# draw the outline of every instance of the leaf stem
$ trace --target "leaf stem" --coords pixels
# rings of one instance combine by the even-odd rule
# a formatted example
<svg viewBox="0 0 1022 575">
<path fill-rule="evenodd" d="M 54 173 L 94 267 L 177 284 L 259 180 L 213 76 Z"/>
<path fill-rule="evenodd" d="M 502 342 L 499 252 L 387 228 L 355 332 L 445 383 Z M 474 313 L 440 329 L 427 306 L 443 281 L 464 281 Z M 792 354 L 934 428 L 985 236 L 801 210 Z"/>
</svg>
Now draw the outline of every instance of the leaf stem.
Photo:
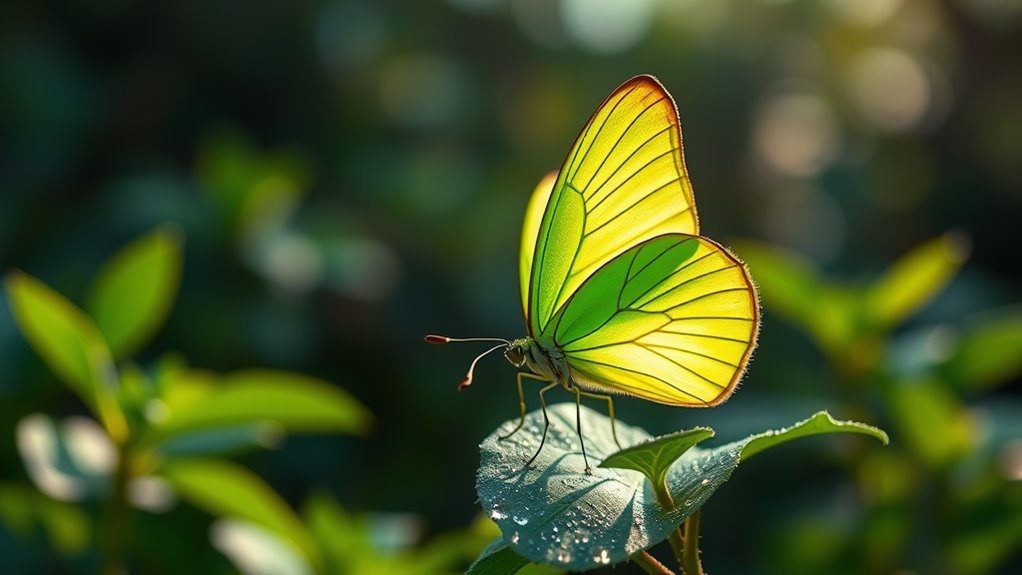
<svg viewBox="0 0 1022 575">
<path fill-rule="evenodd" d="M 641 568 L 647 573 L 654 575 L 675 575 L 672 571 L 662 564 L 654 557 L 644 550 L 630 556 L 630 560 Z"/>
<path fill-rule="evenodd" d="M 654 490 L 658 501 L 665 511 L 669 512 L 674 510 L 676 506 L 666 484 L 666 475 L 659 481 L 654 484 L 655 488 Z M 675 529 L 668 535 L 668 541 L 671 547 L 673 553 L 679 565 L 685 565 L 685 549 L 681 531 L 680 529 Z"/>
<path fill-rule="evenodd" d="M 102 575 L 123 575 L 127 572 L 124 561 L 129 542 L 130 532 L 130 515 L 131 511 L 128 500 L 128 488 L 130 481 L 131 448 L 122 443 L 118 450 L 118 456 L 108 496 L 105 521 L 103 525 L 101 554 L 102 555 Z"/>
<path fill-rule="evenodd" d="M 699 537 L 700 515 L 701 512 L 697 510 L 686 518 L 684 524 L 684 559 L 681 564 L 684 575 L 703 575 L 703 572 L 699 555 Z"/>
</svg>

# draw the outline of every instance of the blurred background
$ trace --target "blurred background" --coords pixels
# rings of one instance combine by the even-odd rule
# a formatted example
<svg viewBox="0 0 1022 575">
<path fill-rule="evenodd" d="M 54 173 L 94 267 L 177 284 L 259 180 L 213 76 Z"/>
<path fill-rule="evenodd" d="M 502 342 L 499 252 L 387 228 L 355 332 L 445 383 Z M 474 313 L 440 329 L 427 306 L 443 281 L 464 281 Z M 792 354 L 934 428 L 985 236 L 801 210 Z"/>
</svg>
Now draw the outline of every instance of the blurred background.
<svg viewBox="0 0 1022 575">
<path fill-rule="evenodd" d="M 528 195 L 543 173 L 557 168 L 587 117 L 614 87 L 640 72 L 656 75 L 677 101 L 703 233 L 735 248 L 761 284 L 764 308 L 760 345 L 742 386 L 729 402 L 714 410 L 682 410 L 626 399 L 616 402 L 620 419 L 659 434 L 697 425 L 711 425 L 721 442 L 802 419 L 820 409 L 887 428 L 893 444 L 885 449 L 852 438 L 800 442 L 743 467 L 703 510 L 704 566 L 713 573 L 1022 573 L 1022 328 L 1019 218 L 1022 212 L 1022 3 L 1016 0 L 525 0 L 214 2 L 4 2 L 0 14 L 0 267 L 25 271 L 79 304 L 102 263 L 135 238 L 169 222 L 184 240 L 180 289 L 164 325 L 134 358 L 145 369 L 173 351 L 194 367 L 221 372 L 257 366 L 310 374 L 346 390 L 376 417 L 367 437 L 302 432 L 234 456 L 297 509 L 314 493 L 326 494 L 365 525 L 381 556 L 412 552 L 442 534 L 468 529 L 479 513 L 474 487 L 479 442 L 517 411 L 513 369 L 498 357 L 481 363 L 471 390 L 455 390 L 477 349 L 468 346 L 426 347 L 422 335 L 519 337 L 525 334 L 517 289 L 518 236 Z M 39 412 L 55 419 L 89 414 L 23 338 L 6 297 L 0 300 L 0 482 L 38 489 L 17 439 L 20 420 Z M 160 512 L 139 511 L 127 563 L 130 572 L 254 573 L 211 540 L 211 513 L 181 501 Z M 95 539 L 67 546 L 0 513 L 0 570 L 7 572 L 92 572 L 100 565 Z M 922 283 L 873 321 L 877 289 L 891 293 L 917 279 Z M 90 526 L 103 515 L 98 501 L 76 501 Z M 437 572 L 459 572 L 472 558 L 461 556 Z"/>
</svg>

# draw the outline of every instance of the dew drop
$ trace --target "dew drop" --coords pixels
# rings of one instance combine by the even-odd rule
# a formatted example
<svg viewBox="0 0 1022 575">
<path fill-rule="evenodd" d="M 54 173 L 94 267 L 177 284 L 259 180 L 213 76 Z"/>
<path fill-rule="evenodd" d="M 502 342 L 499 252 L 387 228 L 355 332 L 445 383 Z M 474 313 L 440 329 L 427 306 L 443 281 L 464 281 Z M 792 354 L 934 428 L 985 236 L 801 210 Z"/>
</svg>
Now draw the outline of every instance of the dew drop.
<svg viewBox="0 0 1022 575">
<path fill-rule="evenodd" d="M 521 526 L 528 524 L 528 520 L 529 521 L 527 517 L 521 517 L 517 515 L 513 516 L 513 521 L 517 524 Z"/>
<path fill-rule="evenodd" d="M 490 518 L 496 521 L 504 520 L 508 517 L 507 513 L 503 512 L 497 508 L 493 508 L 490 513 Z"/>
<path fill-rule="evenodd" d="M 512 544 L 516 544 L 518 543 L 520 538 L 520 534 L 516 531 L 517 532 L 514 532 L 511 538 L 511 540 Z"/>
<path fill-rule="evenodd" d="M 709 480 L 708 478 L 703 478 L 700 484 L 706 486 L 704 485 L 708 485 L 710 481 Z"/>
<path fill-rule="evenodd" d="M 594 554 L 593 559 L 597 564 L 605 565 L 610 563 L 610 559 L 609 554 L 607 550 L 601 548 Z"/>
</svg>

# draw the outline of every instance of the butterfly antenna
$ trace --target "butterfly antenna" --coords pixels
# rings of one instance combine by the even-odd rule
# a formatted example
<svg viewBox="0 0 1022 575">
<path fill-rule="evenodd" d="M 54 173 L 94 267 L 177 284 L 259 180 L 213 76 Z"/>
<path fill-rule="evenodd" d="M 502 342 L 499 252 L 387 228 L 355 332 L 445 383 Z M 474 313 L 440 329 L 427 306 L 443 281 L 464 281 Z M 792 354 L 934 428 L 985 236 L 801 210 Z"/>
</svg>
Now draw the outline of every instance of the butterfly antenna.
<svg viewBox="0 0 1022 575">
<path fill-rule="evenodd" d="M 458 386 L 459 392 L 470 386 L 473 380 L 473 373 L 477 364 L 481 358 L 494 351 L 507 347 L 507 344 L 501 344 L 496 346 L 495 346 L 484 352 L 475 358 L 471 364 L 466 376 Z"/>
<path fill-rule="evenodd" d="M 510 341 L 502 338 L 486 337 L 458 338 L 453 338 L 445 336 L 429 334 L 425 336 L 425 342 L 431 344 L 441 344 L 467 342 L 502 342 L 506 345 L 510 345 Z"/>
<path fill-rule="evenodd" d="M 511 341 L 501 338 L 491 338 L 487 337 L 477 338 L 451 338 L 446 336 L 432 335 L 425 336 L 426 343 L 437 344 L 468 342 L 501 342 L 500 344 L 493 347 L 482 353 L 475 358 L 471 364 L 466 376 L 461 382 L 458 387 L 460 392 L 472 384 L 474 371 L 475 368 L 480 359 L 494 351 L 511 346 Z"/>
</svg>

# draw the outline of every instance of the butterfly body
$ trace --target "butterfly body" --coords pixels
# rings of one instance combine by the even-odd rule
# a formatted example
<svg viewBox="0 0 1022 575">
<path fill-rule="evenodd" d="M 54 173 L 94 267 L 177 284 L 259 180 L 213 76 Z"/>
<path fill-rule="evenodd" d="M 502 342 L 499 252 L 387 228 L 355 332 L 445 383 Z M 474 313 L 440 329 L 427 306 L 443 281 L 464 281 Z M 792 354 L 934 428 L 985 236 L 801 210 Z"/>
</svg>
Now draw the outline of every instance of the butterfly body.
<svg viewBox="0 0 1022 575">
<path fill-rule="evenodd" d="M 512 340 L 510 345 L 505 352 L 505 356 L 511 364 L 517 368 L 525 367 L 533 374 L 547 381 L 559 383 L 569 389 L 573 383 L 571 371 L 566 361 L 564 352 L 556 347 L 545 347 L 536 340 L 530 337 Z"/>
</svg>

